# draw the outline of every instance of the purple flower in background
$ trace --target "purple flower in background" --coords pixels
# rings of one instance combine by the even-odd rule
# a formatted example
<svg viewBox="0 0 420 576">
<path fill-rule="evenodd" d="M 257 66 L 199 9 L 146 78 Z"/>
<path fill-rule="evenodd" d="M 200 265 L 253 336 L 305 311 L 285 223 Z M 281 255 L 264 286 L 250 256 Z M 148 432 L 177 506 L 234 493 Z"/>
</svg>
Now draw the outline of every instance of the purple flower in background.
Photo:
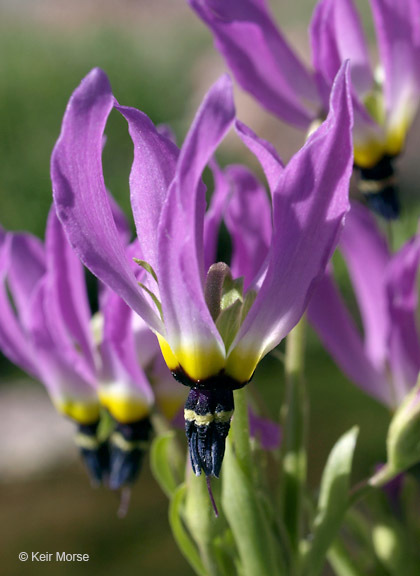
<svg viewBox="0 0 420 576">
<path fill-rule="evenodd" d="M 362 205 L 353 204 L 347 219 L 340 243 L 340 250 L 347 265 L 363 323 L 363 336 L 359 331 L 341 296 L 329 269 L 315 290 L 308 309 L 308 317 L 324 344 L 345 374 L 365 391 L 392 408 L 397 407 L 416 383 L 420 367 L 420 342 L 416 325 L 417 291 L 416 279 L 420 257 L 420 238 L 416 235 L 393 256 L 389 253 L 385 240 L 379 232 L 371 215 Z"/>
<path fill-rule="evenodd" d="M 167 365 L 176 378 L 191 388 L 185 411 L 187 432 L 194 471 L 218 476 L 233 408 L 233 389 L 244 386 L 251 378 L 258 363 L 291 330 L 304 312 L 312 286 L 323 271 L 337 241 L 343 217 L 348 209 L 348 190 L 352 161 L 351 128 L 352 120 L 347 73 L 345 67 L 339 73 L 332 92 L 330 111 L 326 120 L 284 169 L 272 146 L 259 139 L 243 125 L 237 125 L 238 133 L 261 163 L 266 173 L 272 196 L 271 242 L 263 265 L 244 288 L 223 262 L 207 268 L 212 259 L 206 253 L 214 228 L 210 214 L 205 223 L 205 188 L 200 177 L 220 142 L 234 122 L 231 82 L 223 76 L 206 95 L 181 149 L 159 133 L 146 115 L 136 109 L 117 105 L 106 75 L 97 68 L 84 79 L 71 98 L 63 122 L 62 131 L 52 155 L 52 181 L 57 212 L 72 245 L 86 266 L 140 315 L 157 336 Z M 114 107 L 126 118 L 134 145 L 134 160 L 130 178 L 131 200 L 138 236 L 142 277 L 136 276 L 116 230 L 104 183 L 101 161 L 102 138 L 108 116 Z"/>
<path fill-rule="evenodd" d="M 305 130 L 325 115 L 334 78 L 343 62 L 350 58 L 354 115 L 354 162 L 360 173 L 359 188 L 366 198 L 371 208 L 387 218 L 396 218 L 399 209 L 395 186 L 394 160 L 402 151 L 407 133 L 418 107 L 420 72 L 420 3 L 416 0 L 370 0 L 377 35 L 380 63 L 374 71 L 372 67 L 361 22 L 352 0 L 322 0 L 316 5 L 310 29 L 310 35 L 314 72 L 309 72 L 276 26 L 264 0 L 188 0 L 191 6 L 213 33 L 216 45 L 241 86 L 255 97 L 260 104 L 286 122 Z"/>
<path fill-rule="evenodd" d="M 68 243 L 54 210 L 50 210 L 44 246 L 39 239 L 27 234 L 2 232 L 0 238 L 0 348 L 9 359 L 45 385 L 57 410 L 74 421 L 79 429 L 75 438 L 91 476 L 96 482 L 105 481 L 109 473 L 110 486 L 116 488 L 133 481 L 138 473 L 146 442 L 150 434 L 149 416 L 155 399 L 150 383 L 142 367 L 147 367 L 151 376 L 160 353 L 155 337 L 146 326 L 138 326 L 140 319 L 135 317 L 136 327 L 130 323 L 133 314 L 126 304 L 109 291 L 103 290 L 101 296 L 101 309 L 92 320 L 87 295 L 83 267 Z M 101 406 L 105 406 L 116 421 L 115 429 L 110 437 L 109 446 L 98 435 Z M 122 231 L 124 218 L 110 198 L 114 217 L 122 238 L 127 239 L 127 234 Z M 163 380 L 159 375 L 156 379 L 156 390 L 162 387 Z M 98 321 L 103 324 L 102 334 L 98 334 Z M 164 397 L 169 395 L 162 389 Z M 178 399 L 179 408 L 183 400 Z"/>
</svg>

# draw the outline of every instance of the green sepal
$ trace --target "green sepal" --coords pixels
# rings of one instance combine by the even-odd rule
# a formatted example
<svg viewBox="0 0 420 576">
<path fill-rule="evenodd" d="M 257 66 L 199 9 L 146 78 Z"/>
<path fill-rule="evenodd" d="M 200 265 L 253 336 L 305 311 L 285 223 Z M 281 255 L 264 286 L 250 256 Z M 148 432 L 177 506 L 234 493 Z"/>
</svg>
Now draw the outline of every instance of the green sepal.
<svg viewBox="0 0 420 576">
<path fill-rule="evenodd" d="M 173 430 L 155 438 L 152 443 L 150 453 L 150 464 L 152 473 L 154 477 L 167 497 L 171 498 L 175 492 L 179 483 L 177 476 L 171 461 L 172 446 L 175 436 Z"/>
<path fill-rule="evenodd" d="M 158 279 L 156 274 L 152 266 L 147 262 L 143 260 L 133 257 L 133 261 L 141 267 L 154 278 L 154 279 L 158 284 Z"/>
<path fill-rule="evenodd" d="M 170 502 L 169 511 L 169 521 L 174 538 L 181 552 L 194 570 L 198 576 L 207 576 L 207 572 L 201 559 L 199 552 L 193 539 L 186 528 L 182 520 L 187 487 L 185 484 L 181 484 L 174 492 Z"/>
<path fill-rule="evenodd" d="M 331 451 L 324 469 L 322 477 L 316 516 L 314 521 L 312 539 L 304 557 L 302 575 L 307 576 L 318 576 L 322 570 L 328 550 L 334 541 L 342 524 L 349 502 L 349 495 L 350 479 L 353 457 L 359 429 L 355 426 L 338 440 Z"/>
<path fill-rule="evenodd" d="M 280 554 L 280 546 L 274 535 L 272 527 L 252 481 L 245 473 L 239 463 L 234 453 L 231 439 L 228 438 L 223 466 L 222 483 L 222 505 L 224 513 L 231 529 L 237 546 L 244 576 L 281 576 L 287 573 L 282 569 L 283 564 Z"/>
</svg>

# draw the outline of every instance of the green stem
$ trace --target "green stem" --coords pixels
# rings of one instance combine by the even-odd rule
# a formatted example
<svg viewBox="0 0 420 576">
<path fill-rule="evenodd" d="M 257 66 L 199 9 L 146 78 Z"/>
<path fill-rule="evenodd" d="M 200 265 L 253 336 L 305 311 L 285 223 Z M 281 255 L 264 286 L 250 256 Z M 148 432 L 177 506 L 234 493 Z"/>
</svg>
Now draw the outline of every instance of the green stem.
<svg viewBox="0 0 420 576">
<path fill-rule="evenodd" d="M 337 576 L 363 576 L 363 574 L 356 565 L 343 545 L 340 541 L 336 540 L 329 549 L 328 554 L 328 560 L 334 571 Z"/>
<path fill-rule="evenodd" d="M 249 426 L 248 409 L 246 393 L 246 389 L 242 388 L 234 392 L 234 397 L 235 407 L 234 416 L 232 420 L 232 430 L 236 457 L 241 467 L 247 476 L 250 478 L 252 477 L 252 461 Z"/>
<path fill-rule="evenodd" d="M 304 491 L 306 480 L 307 466 L 306 439 L 308 412 L 304 375 L 305 336 L 306 328 L 305 319 L 303 317 L 295 328 L 289 334 L 286 341 L 285 366 L 286 386 L 286 397 L 283 422 L 282 465 L 282 506 L 284 523 L 289 533 L 292 548 L 297 552 L 302 533 L 302 515 Z"/>
</svg>

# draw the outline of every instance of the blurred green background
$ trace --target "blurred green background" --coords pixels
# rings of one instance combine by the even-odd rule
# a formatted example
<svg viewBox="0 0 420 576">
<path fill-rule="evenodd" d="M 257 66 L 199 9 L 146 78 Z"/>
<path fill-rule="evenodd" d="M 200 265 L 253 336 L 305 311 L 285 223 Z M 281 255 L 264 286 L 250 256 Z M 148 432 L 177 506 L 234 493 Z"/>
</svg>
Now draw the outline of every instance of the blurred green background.
<svg viewBox="0 0 420 576">
<path fill-rule="evenodd" d="M 143 109 L 155 123 L 170 123 L 181 142 L 198 103 L 210 85 L 224 70 L 223 61 L 213 49 L 210 35 L 190 11 L 183 0 L 153 0 L 96 1 L 23 0 L 0 2 L 0 222 L 5 229 L 29 231 L 42 237 L 51 200 L 49 159 L 70 94 L 92 67 L 101 66 L 108 74 L 118 102 Z M 153 481 L 147 462 L 141 478 L 134 488 L 131 507 L 126 520 L 117 519 L 117 497 L 102 489 L 92 491 L 70 441 L 61 444 L 60 417 L 56 414 L 40 384 L 28 382 L 22 373 L 0 358 L 0 555 L 3 574 L 124 574 L 160 575 L 193 574 L 173 542 L 167 522 L 167 500 Z M 365 477 L 385 455 L 385 433 L 389 417 L 386 410 L 347 382 L 321 347 L 314 334 L 309 333 L 307 379 L 311 397 L 310 484 L 317 485 L 326 456 L 340 433 L 359 423 L 361 432 L 353 481 Z M 128 176 L 133 153 L 124 120 L 112 113 L 107 132 L 108 139 L 104 155 L 105 182 L 129 216 Z M 237 90 L 238 115 L 262 136 L 273 141 L 285 160 L 302 144 L 302 135 L 261 111 L 251 99 Z M 396 245 L 416 227 L 415 183 L 419 173 L 415 161 L 419 130 L 413 129 L 401 169 L 401 183 L 406 211 L 396 229 Z M 294 3 L 276 2 L 273 8 L 292 43 L 307 60 L 306 30 L 314 2 L 303 0 Z M 282 367 L 276 359 L 266 358 L 251 385 L 266 399 L 273 419 L 278 416 L 283 393 Z M 20 563 L 17 556 L 20 551 L 89 553 L 90 562 L 74 564 Z M 219 156 L 221 162 L 252 158 L 230 137 Z M 67 452 L 69 460 L 52 457 L 44 467 L 45 454 L 55 442 L 55 452 Z M 28 436 L 39 438 L 38 442 L 25 447 Z M 39 404 L 26 401 L 30 393 L 40 399 Z M 345 271 L 338 261 L 339 277 L 345 281 Z M 68 439 L 72 433 L 70 423 L 63 434 Z M 366 1 L 358 3 L 366 14 Z"/>
</svg>

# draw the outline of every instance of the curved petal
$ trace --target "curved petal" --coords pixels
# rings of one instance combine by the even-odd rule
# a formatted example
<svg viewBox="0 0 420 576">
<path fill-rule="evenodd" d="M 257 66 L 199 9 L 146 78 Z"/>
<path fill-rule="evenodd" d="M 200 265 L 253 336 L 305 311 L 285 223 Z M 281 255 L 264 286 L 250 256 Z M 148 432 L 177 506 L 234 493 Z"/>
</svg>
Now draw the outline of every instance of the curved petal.
<svg viewBox="0 0 420 576">
<path fill-rule="evenodd" d="M 308 310 L 308 318 L 324 345 L 345 375 L 367 393 L 375 397 L 382 402 L 392 406 L 392 394 L 385 373 L 378 370 L 371 361 L 364 348 L 362 338 L 338 291 L 330 274 L 326 273 L 318 283 L 309 303 Z"/>
<path fill-rule="evenodd" d="M 363 31 L 359 16 L 352 0 L 323 0 L 317 4 L 314 12 L 310 30 L 314 68 L 323 78 L 329 90 L 342 63 L 348 59 L 350 60 L 350 65 L 352 85 L 359 97 L 363 97 L 373 86 L 373 75 L 370 63 L 367 43 Z"/>
<path fill-rule="evenodd" d="M 381 59 L 385 74 L 384 81 L 385 106 L 388 118 L 388 128 L 391 140 L 395 140 L 395 146 L 401 143 L 417 109 L 419 91 L 420 69 L 420 55 L 418 42 L 420 14 L 420 6 L 416 0 L 371 0 L 371 4 L 378 40 Z"/>
<path fill-rule="evenodd" d="M 203 225 L 205 209 L 205 189 L 201 181 L 202 173 L 218 145 L 234 121 L 234 108 L 231 81 L 224 75 L 209 91 L 198 112 L 181 150 L 174 180 L 170 188 L 159 225 L 159 284 L 168 345 L 173 353 L 170 357 L 164 345 L 163 349 L 169 368 L 175 369 L 174 362 L 179 363 L 192 380 L 203 379 L 218 373 L 224 366 L 225 354 L 223 342 L 205 302 L 203 287 L 204 276 L 203 259 Z"/>
<path fill-rule="evenodd" d="M 68 353 L 73 354 L 76 362 L 86 363 L 85 368 L 91 371 L 92 377 L 95 373 L 94 348 L 90 326 L 91 314 L 87 293 L 83 266 L 75 253 L 71 248 L 65 235 L 61 224 L 56 215 L 54 206 L 50 211 L 47 223 L 45 246 L 47 262 L 46 287 L 48 302 L 48 307 L 46 311 L 52 337 L 64 347 L 68 348 Z"/>
<path fill-rule="evenodd" d="M 215 160 L 209 164 L 213 174 L 214 184 L 214 190 L 210 202 L 209 207 L 205 215 L 204 224 L 204 269 L 208 270 L 211 265 L 216 262 L 217 252 L 217 242 L 226 202 L 230 191 L 230 187 L 225 173 L 220 168 Z"/>
<path fill-rule="evenodd" d="M 416 383 L 420 369 L 420 341 L 416 323 L 416 313 L 418 301 L 417 286 L 418 271 L 420 260 L 420 237 L 416 236 L 405 245 L 398 253 L 394 255 L 387 271 L 386 282 L 388 309 L 390 317 L 389 344 L 389 359 L 393 375 L 397 405 L 408 392 Z"/>
<path fill-rule="evenodd" d="M 235 121 L 235 128 L 238 135 L 244 143 L 259 161 L 266 177 L 271 193 L 275 190 L 280 176 L 284 168 L 283 163 L 274 147 L 268 142 L 260 138 L 247 126 L 239 121 Z"/>
<path fill-rule="evenodd" d="M 379 369 L 383 369 L 387 353 L 387 337 L 389 322 L 389 318 L 386 308 L 386 298 L 384 282 L 386 269 L 390 257 L 386 242 L 378 229 L 374 218 L 368 209 L 357 203 L 352 203 L 351 210 L 346 220 L 340 242 L 340 249 L 345 259 L 350 275 L 362 318 L 365 337 L 365 345 L 366 353 L 373 364 Z"/>
<path fill-rule="evenodd" d="M 233 277 L 244 277 L 244 289 L 246 290 L 260 269 L 267 255 L 271 243 L 272 225 L 271 207 L 266 190 L 249 170 L 239 165 L 227 167 L 226 173 L 231 183 L 232 191 L 227 204 L 225 214 L 225 222 L 232 238 L 232 252 L 231 269 Z"/>
<path fill-rule="evenodd" d="M 316 115 L 307 107 L 307 102 L 312 102 L 318 105 L 318 98 L 315 85 L 309 73 L 275 26 L 263 0 L 232 0 L 228 2 L 221 0 L 189 0 L 190 5 L 211 30 L 214 36 L 216 46 L 226 60 L 238 83 L 258 100 L 260 104 L 287 122 L 303 128 L 307 127 Z"/>
<path fill-rule="evenodd" d="M 45 279 L 38 284 L 32 300 L 32 311 L 29 329 L 30 337 L 36 351 L 36 360 L 40 379 L 46 387 L 57 410 L 82 424 L 89 424 L 99 421 L 99 404 L 94 380 L 90 380 L 90 374 L 82 374 L 74 363 L 74 357 L 68 354 L 68 349 L 64 347 L 52 337 L 47 316 L 49 302 Z"/>
<path fill-rule="evenodd" d="M 0 241 L 0 349 L 5 355 L 11 361 L 36 378 L 38 377 L 38 371 L 36 366 L 35 355 L 32 346 L 28 340 L 27 335 L 17 317 L 10 301 L 7 286 L 7 276 L 10 266 L 10 252 L 12 235 L 4 233 Z"/>
<path fill-rule="evenodd" d="M 163 333 L 163 327 L 160 320 L 151 308 L 138 285 L 126 257 L 123 245 L 115 224 L 104 183 L 101 159 L 103 134 L 107 118 L 113 106 L 114 101 L 109 82 L 104 72 L 99 69 L 93 69 L 71 96 L 63 121 L 62 130 L 53 152 L 51 163 L 51 175 L 53 186 L 53 194 L 58 216 L 62 223 L 71 244 L 82 261 L 96 276 L 117 293 L 157 332 Z"/>
<path fill-rule="evenodd" d="M 113 292 L 109 292 L 102 310 L 104 317 L 104 334 L 100 349 L 103 365 L 100 381 L 99 396 L 103 405 L 107 407 L 110 412 L 118 422 L 125 423 L 138 421 L 148 415 L 153 404 L 154 396 L 143 368 L 138 362 L 135 337 L 133 326 L 135 315 L 122 299 Z M 159 353 L 156 337 L 149 331 L 156 343 L 155 352 Z"/>
<path fill-rule="evenodd" d="M 134 145 L 134 159 L 130 176 L 130 185 L 131 203 L 138 237 L 142 250 L 144 258 L 157 272 L 157 230 L 163 204 L 167 194 L 169 186 L 174 176 L 176 164 L 179 153 L 177 146 L 169 139 L 160 133 L 147 116 L 140 111 L 132 108 L 116 105 L 115 108 L 124 116 L 128 123 L 130 135 Z"/>
<path fill-rule="evenodd" d="M 230 349 L 227 366 L 228 373 L 241 381 L 251 376 L 259 360 L 280 342 L 298 321 L 304 311 L 316 280 L 321 276 L 337 242 L 344 216 L 349 208 L 349 183 L 352 170 L 352 112 L 349 88 L 348 65 L 344 65 L 337 76 L 332 92 L 329 116 L 319 129 L 311 135 L 304 146 L 291 160 L 283 172 L 273 198 L 273 216 L 274 228 L 267 271 L 259 293 Z"/>
</svg>

